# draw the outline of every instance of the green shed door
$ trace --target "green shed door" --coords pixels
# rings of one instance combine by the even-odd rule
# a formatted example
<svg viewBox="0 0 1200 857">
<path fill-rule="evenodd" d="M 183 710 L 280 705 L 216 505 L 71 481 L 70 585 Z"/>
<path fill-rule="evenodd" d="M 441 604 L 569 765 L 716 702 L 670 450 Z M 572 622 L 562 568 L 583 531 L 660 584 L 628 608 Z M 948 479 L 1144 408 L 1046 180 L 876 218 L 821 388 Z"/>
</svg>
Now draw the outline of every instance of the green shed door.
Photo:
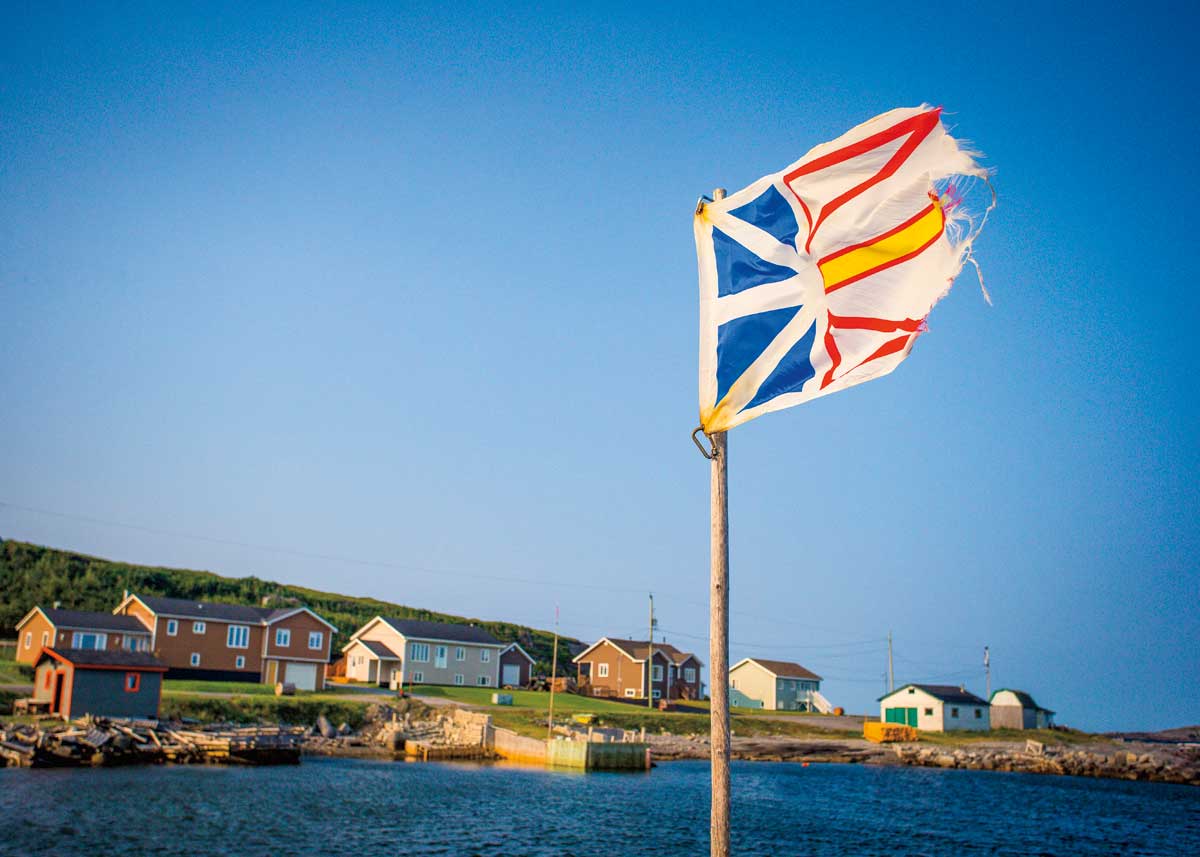
<svg viewBox="0 0 1200 857">
<path fill-rule="evenodd" d="M 885 722 L 890 723 L 894 723 L 905 724 L 905 709 L 896 707 L 892 708 L 887 708 L 885 711 Z"/>
<path fill-rule="evenodd" d="M 917 708 L 907 708 L 907 725 L 915 728 L 917 725 Z"/>
</svg>

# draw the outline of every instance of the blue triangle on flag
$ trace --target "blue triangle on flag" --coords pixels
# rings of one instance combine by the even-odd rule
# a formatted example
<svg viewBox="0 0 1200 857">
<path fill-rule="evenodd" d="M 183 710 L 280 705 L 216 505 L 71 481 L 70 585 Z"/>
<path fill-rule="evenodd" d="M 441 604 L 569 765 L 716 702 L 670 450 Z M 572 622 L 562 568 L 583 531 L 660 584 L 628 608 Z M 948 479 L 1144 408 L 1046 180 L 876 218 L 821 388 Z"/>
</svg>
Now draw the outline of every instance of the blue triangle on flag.
<svg viewBox="0 0 1200 857">
<path fill-rule="evenodd" d="M 763 383 L 754 397 L 742 410 L 754 407 L 783 394 L 800 391 L 803 385 L 816 374 L 811 361 L 811 353 L 815 338 L 816 322 L 807 331 L 788 351 L 776 367 Z"/>
<path fill-rule="evenodd" d="M 795 242 L 799 227 L 793 210 L 787 201 L 773 185 L 769 185 L 766 191 L 751 202 L 729 212 L 732 216 L 758 227 L 770 234 L 782 243 L 795 249 Z"/>
<path fill-rule="evenodd" d="M 797 271 L 764 260 L 731 238 L 720 230 L 714 227 L 712 233 L 718 283 L 718 297 L 734 294 L 759 285 L 782 281 L 796 276 Z"/>
<path fill-rule="evenodd" d="M 802 307 L 796 306 L 739 317 L 719 326 L 717 346 L 717 393 L 716 402 L 720 402 L 733 384 L 762 353 Z"/>
</svg>

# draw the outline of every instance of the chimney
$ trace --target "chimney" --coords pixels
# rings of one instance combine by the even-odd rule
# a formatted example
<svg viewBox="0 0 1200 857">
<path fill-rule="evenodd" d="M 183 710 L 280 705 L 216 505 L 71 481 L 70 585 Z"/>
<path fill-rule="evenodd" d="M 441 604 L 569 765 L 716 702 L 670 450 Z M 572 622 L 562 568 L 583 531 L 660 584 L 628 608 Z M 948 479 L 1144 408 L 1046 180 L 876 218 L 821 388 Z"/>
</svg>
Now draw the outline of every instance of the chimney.
<svg viewBox="0 0 1200 857">
<path fill-rule="evenodd" d="M 123 600 L 128 599 L 129 595 L 129 591 L 126 587 L 123 592 Z"/>
</svg>

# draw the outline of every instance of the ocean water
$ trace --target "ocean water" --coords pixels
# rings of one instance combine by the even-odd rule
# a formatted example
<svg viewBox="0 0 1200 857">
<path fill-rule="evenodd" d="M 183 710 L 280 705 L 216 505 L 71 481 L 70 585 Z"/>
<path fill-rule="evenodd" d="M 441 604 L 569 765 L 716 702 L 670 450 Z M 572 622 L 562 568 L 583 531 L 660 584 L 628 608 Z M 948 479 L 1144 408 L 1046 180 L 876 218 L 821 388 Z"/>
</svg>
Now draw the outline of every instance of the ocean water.
<svg viewBox="0 0 1200 857">
<path fill-rule="evenodd" d="M 532 855 L 624 857 L 628 855 L 706 855 L 708 851 L 708 768 L 705 762 L 668 762 L 647 773 L 568 773 L 499 765 L 402 763 L 308 758 L 297 768 L 153 767 L 85 770 L 0 769 L 0 855 L 109 855 Z M 1200 855 L 1200 789 L 1188 786 L 952 770 L 782 763 L 735 763 L 733 767 L 733 846 L 736 855 L 1172 855 Z"/>
</svg>

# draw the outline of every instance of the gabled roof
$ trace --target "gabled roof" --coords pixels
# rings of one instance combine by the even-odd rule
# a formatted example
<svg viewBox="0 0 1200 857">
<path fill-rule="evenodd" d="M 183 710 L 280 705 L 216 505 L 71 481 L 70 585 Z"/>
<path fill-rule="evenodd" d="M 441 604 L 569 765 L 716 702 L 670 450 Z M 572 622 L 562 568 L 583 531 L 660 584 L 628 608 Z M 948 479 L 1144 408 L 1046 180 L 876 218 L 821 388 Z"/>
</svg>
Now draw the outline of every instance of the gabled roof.
<svg viewBox="0 0 1200 857">
<path fill-rule="evenodd" d="M 184 599 L 145 595 L 132 595 L 156 614 L 192 619 L 258 624 L 266 623 L 268 616 L 276 612 L 275 608 L 262 608 L 244 605 L 206 602 Z"/>
<path fill-rule="evenodd" d="M 945 703 L 952 703 L 978 705 L 989 705 L 986 701 L 961 687 L 950 685 L 938 685 L 909 683 L 877 699 L 878 702 L 900 693 L 910 687 L 916 688 Z"/>
<path fill-rule="evenodd" d="M 47 647 L 42 649 L 35 661 L 40 664 L 47 657 L 81 668 L 114 669 L 135 669 L 147 671 L 164 672 L 168 669 L 159 659 L 147 652 L 134 652 L 118 650 L 75 649 L 71 648 L 57 649 Z"/>
<path fill-rule="evenodd" d="M 381 642 L 369 640 L 357 639 L 345 647 L 347 649 L 356 644 L 364 646 L 366 648 L 377 657 L 383 659 L 399 660 L 400 656 L 387 646 Z"/>
<path fill-rule="evenodd" d="M 594 649 L 604 643 L 612 645 L 632 660 L 643 663 L 648 657 L 650 645 L 648 641 L 642 641 L 608 637 L 604 637 L 587 648 L 574 658 L 573 662 L 577 663 Z M 689 659 L 694 659 L 699 666 L 704 665 L 694 654 L 680 651 L 670 644 L 656 642 L 653 646 L 655 653 L 663 655 L 676 665 L 681 665 Z"/>
<path fill-rule="evenodd" d="M 115 615 L 107 612 L 81 611 L 68 609 L 36 607 L 17 624 L 18 629 L 35 613 L 40 612 L 52 624 L 57 628 L 77 630 L 89 630 L 110 631 L 127 633 L 150 634 L 149 629 L 134 617 L 126 615 Z"/>
<path fill-rule="evenodd" d="M 1023 708 L 1044 711 L 1050 713 L 1055 713 L 1050 710 L 1043 708 L 1037 704 L 1029 693 L 1019 690 L 1007 688 L 1002 688 L 993 692 L 988 701 L 993 704 L 997 694 L 1008 692 L 1015 695 Z"/>
<path fill-rule="evenodd" d="M 379 617 L 383 621 L 406 638 L 470 643 L 486 645 L 502 646 L 503 644 L 485 629 L 476 625 L 438 622 L 433 621 Z"/>
<path fill-rule="evenodd" d="M 535 662 L 534 658 L 527 653 L 517 642 L 513 642 L 500 651 L 500 656 L 514 649 L 527 659 L 531 664 Z"/>
<path fill-rule="evenodd" d="M 155 596 L 130 594 L 117 609 L 132 599 L 136 599 L 155 614 L 197 620 L 205 620 L 262 625 L 269 625 L 305 611 L 336 633 L 336 628 L 309 608 L 302 606 L 295 606 L 279 608 L 269 608 L 245 605 L 219 603 Z"/>
<path fill-rule="evenodd" d="M 796 663 L 758 658 L 745 658 L 731 668 L 731 672 L 744 664 L 753 663 L 762 667 L 775 676 L 781 678 L 803 679 L 821 681 L 821 677 L 802 666 Z"/>
</svg>

